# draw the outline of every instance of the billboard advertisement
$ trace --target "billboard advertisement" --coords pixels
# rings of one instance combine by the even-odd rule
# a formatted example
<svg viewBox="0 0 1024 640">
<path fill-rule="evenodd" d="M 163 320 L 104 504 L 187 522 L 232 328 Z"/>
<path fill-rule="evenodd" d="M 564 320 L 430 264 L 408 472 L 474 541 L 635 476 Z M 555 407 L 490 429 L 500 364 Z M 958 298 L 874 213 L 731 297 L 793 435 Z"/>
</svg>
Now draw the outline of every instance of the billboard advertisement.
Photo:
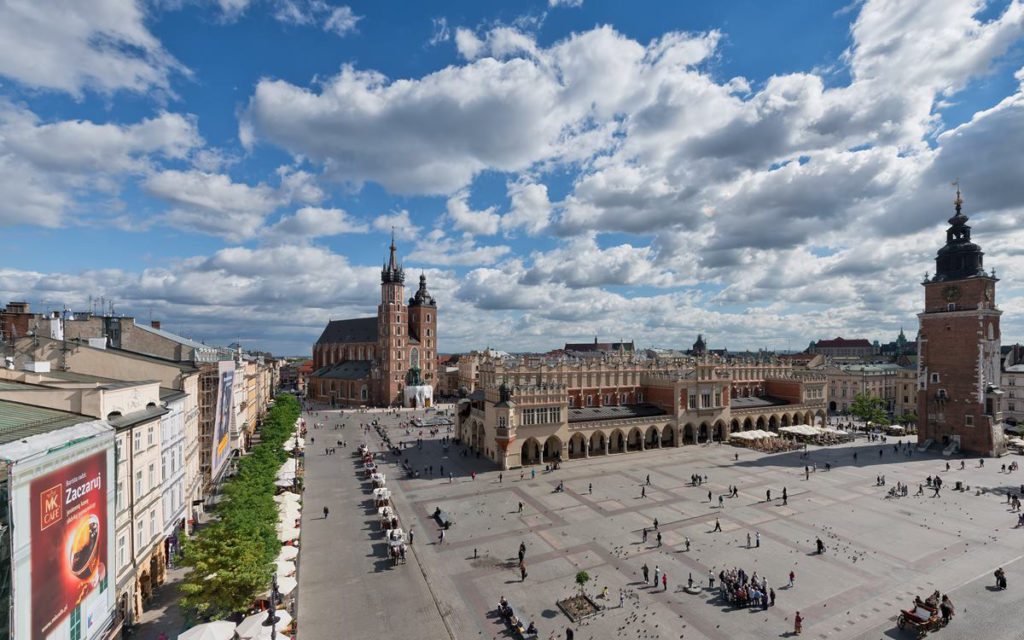
<svg viewBox="0 0 1024 640">
<path fill-rule="evenodd" d="M 115 491 L 111 486 L 114 474 L 113 436 L 112 432 L 102 437 L 92 437 L 74 446 L 52 451 L 28 464 L 17 463 L 11 476 L 13 485 L 11 513 L 14 520 L 13 587 L 14 613 L 13 637 L 35 640 L 51 640 L 55 638 L 79 638 L 93 640 L 105 633 L 113 611 L 115 595 L 113 557 Z"/>
<path fill-rule="evenodd" d="M 230 455 L 230 433 L 234 402 L 233 393 L 235 371 L 233 361 L 223 361 L 218 363 L 218 396 L 214 427 L 214 435 L 212 443 L 211 468 L 212 477 L 216 477 Z"/>
</svg>

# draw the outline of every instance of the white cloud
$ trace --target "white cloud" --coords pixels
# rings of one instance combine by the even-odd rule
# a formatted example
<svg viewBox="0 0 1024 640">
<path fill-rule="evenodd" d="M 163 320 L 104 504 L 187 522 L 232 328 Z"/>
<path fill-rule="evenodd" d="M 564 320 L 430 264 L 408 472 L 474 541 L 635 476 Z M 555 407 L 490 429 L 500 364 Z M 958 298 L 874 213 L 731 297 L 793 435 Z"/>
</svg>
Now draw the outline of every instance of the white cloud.
<svg viewBox="0 0 1024 640">
<path fill-rule="evenodd" d="M 535 235 L 546 229 L 549 225 L 552 208 L 546 185 L 522 181 L 508 183 L 507 189 L 511 204 L 510 210 L 501 219 L 501 227 L 506 233 L 513 232 L 518 229 L 523 229 L 530 235 Z"/>
<path fill-rule="evenodd" d="M 373 229 L 384 232 L 389 233 L 393 231 L 396 237 L 403 240 L 411 240 L 417 237 L 421 229 L 413 223 L 407 210 L 400 210 L 378 216 L 373 220 L 372 225 Z"/>
<path fill-rule="evenodd" d="M 469 193 L 465 190 L 457 193 L 449 198 L 446 205 L 447 215 L 456 229 L 464 230 L 474 234 L 487 235 L 497 234 L 501 218 L 496 212 L 497 207 L 493 206 L 479 211 L 472 210 L 468 203 Z"/>
<path fill-rule="evenodd" d="M 458 27 L 455 32 L 455 42 L 457 51 L 464 59 L 471 60 L 477 59 L 484 48 L 484 42 L 479 38 L 475 34 L 472 30 L 462 27 Z"/>
<path fill-rule="evenodd" d="M 583 5 L 583 0 L 548 0 L 548 5 L 551 7 L 563 6 L 568 7 L 579 7 Z"/>
<path fill-rule="evenodd" d="M 356 25 L 363 16 L 357 16 L 349 6 L 333 6 L 323 0 L 275 0 L 274 7 L 274 18 L 283 23 L 305 26 L 321 24 L 324 31 L 332 32 L 342 37 L 356 30 Z"/>
<path fill-rule="evenodd" d="M 624 244 L 601 249 L 592 235 L 572 239 L 564 246 L 546 253 L 535 252 L 531 256 L 532 264 L 520 278 L 520 284 L 538 285 L 545 283 L 563 283 L 573 288 L 597 287 L 618 285 L 663 287 L 683 285 L 672 273 L 658 268 L 651 262 L 652 250 L 648 247 L 640 247 Z"/>
<path fill-rule="evenodd" d="M 503 245 L 480 246 L 476 244 L 472 233 L 467 232 L 458 237 L 448 237 L 442 229 L 434 229 L 424 237 L 418 239 L 413 250 L 409 255 L 409 260 L 426 264 L 448 266 L 465 266 L 488 265 L 496 263 L 511 252 L 511 248 Z"/>
<path fill-rule="evenodd" d="M 368 225 L 360 221 L 352 219 L 344 210 L 333 208 L 303 207 L 290 216 L 284 216 L 275 224 L 267 229 L 268 237 L 280 236 L 286 239 L 291 238 L 304 238 L 321 237 L 352 233 L 366 233 L 369 229 Z"/>
<path fill-rule="evenodd" d="M 347 6 L 342 6 L 333 8 L 329 16 L 324 23 L 323 28 L 327 31 L 332 32 L 342 37 L 356 30 L 357 23 L 363 17 L 355 15 L 351 8 Z"/>
<path fill-rule="evenodd" d="M 123 89 L 140 93 L 154 89 L 170 91 L 169 80 L 172 73 L 189 73 L 166 50 L 145 25 L 145 16 L 141 3 L 134 0 L 91 0 L 71 1 L 49 0 L 14 0 L 0 3 L 0 73 L 30 87 L 61 90 L 80 98 L 85 88 L 107 93 Z"/>
<path fill-rule="evenodd" d="M 193 170 L 189 171 L 167 170 L 149 176 L 142 184 L 147 193 L 167 202 L 171 208 L 162 218 L 164 222 L 172 226 L 223 237 L 230 240 L 237 241 L 253 237 L 259 233 L 266 216 L 282 203 L 274 189 L 262 183 L 254 186 L 233 182 L 229 176 Z"/>
<path fill-rule="evenodd" d="M 76 197 L 89 196 L 102 200 L 117 193 L 125 176 L 147 172 L 156 159 L 183 160 L 203 142 L 197 131 L 195 118 L 166 112 L 133 124 L 96 123 L 83 120 L 69 120 L 44 123 L 31 111 L 0 99 L 0 192 L 4 196 L 0 202 L 0 225 L 29 224 L 51 227 L 63 226 L 74 207 Z M 88 223 L 87 216 L 79 216 L 77 222 Z"/>
<path fill-rule="evenodd" d="M 428 46 L 435 46 L 441 43 L 451 40 L 451 30 L 448 24 L 447 17 L 431 18 L 432 28 L 432 35 L 428 42 Z"/>
</svg>

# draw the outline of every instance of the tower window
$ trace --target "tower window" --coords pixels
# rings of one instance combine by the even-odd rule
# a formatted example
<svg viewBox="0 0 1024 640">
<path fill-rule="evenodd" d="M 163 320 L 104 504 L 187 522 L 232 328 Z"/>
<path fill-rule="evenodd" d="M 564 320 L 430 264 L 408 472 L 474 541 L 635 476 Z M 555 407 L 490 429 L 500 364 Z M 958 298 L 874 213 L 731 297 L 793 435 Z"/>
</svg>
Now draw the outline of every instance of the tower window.
<svg viewBox="0 0 1024 640">
<path fill-rule="evenodd" d="M 427 313 L 429 314 L 426 314 L 426 321 L 427 323 L 431 322 L 431 314 Z"/>
<path fill-rule="evenodd" d="M 947 303 L 947 311 L 955 311 L 956 309 L 956 303 Z"/>
<path fill-rule="evenodd" d="M 931 375 L 931 382 L 936 383 L 938 383 L 940 380 L 939 374 L 933 372 Z"/>
</svg>

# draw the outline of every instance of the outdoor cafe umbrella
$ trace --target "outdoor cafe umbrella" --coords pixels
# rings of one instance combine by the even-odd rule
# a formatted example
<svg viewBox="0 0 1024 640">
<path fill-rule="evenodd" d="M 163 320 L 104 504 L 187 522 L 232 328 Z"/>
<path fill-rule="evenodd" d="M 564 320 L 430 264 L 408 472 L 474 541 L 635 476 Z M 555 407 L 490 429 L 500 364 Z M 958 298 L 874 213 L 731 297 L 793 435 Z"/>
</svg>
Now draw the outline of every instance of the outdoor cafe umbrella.
<svg viewBox="0 0 1024 640">
<path fill-rule="evenodd" d="M 276 573 L 280 576 L 286 576 L 293 575 L 296 570 L 295 564 L 290 561 L 276 561 Z"/>
<path fill-rule="evenodd" d="M 276 561 L 291 561 L 295 560 L 298 554 L 298 549 L 294 547 L 288 546 L 283 546 L 276 559 Z"/>
<path fill-rule="evenodd" d="M 281 596 L 285 596 L 292 592 L 297 586 L 297 580 L 292 577 L 286 576 L 277 578 L 278 586 L 278 592 Z M 260 595 L 261 598 L 269 598 L 270 594 L 269 589 Z M 281 628 L 280 624 L 277 628 Z"/>
<path fill-rule="evenodd" d="M 236 629 L 236 633 L 241 640 L 269 640 L 271 631 L 271 624 L 265 624 L 269 618 L 270 611 L 263 611 L 246 618 L 240 623 Z M 285 610 L 276 610 L 276 614 L 278 621 L 275 626 L 277 630 L 282 630 L 288 626 L 292 619 L 291 615 Z"/>
<path fill-rule="evenodd" d="M 234 638 L 236 625 L 232 622 L 228 621 L 216 621 L 197 625 L 178 635 L 178 640 L 230 640 Z"/>
</svg>

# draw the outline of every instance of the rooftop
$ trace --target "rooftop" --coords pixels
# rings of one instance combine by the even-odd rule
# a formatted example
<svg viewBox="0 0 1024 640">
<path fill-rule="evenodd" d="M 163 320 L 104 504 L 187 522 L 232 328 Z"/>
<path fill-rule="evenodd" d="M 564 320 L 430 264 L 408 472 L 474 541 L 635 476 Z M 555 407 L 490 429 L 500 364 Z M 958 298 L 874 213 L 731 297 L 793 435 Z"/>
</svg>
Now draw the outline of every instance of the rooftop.
<svg viewBox="0 0 1024 640">
<path fill-rule="evenodd" d="M 167 331 L 143 324 L 135 324 L 135 328 L 157 335 L 166 339 L 197 350 L 212 351 L 216 351 L 217 347 L 201 343 L 172 333 Z"/>
<path fill-rule="evenodd" d="M 770 396 L 752 396 L 748 397 L 731 397 L 729 403 L 731 409 L 754 408 L 758 407 L 777 406 L 789 404 L 787 401 Z"/>
<path fill-rule="evenodd" d="M 873 345 L 866 339 L 846 339 L 839 337 L 829 340 L 820 340 L 815 343 L 815 348 L 844 348 L 857 347 L 872 348 Z"/>
<path fill-rule="evenodd" d="M 366 342 L 377 342 L 377 325 L 378 317 L 372 317 L 330 321 L 317 341 L 317 344 L 332 343 Z"/>
<path fill-rule="evenodd" d="M 0 445 L 21 440 L 36 435 L 86 422 L 96 421 L 93 417 L 41 407 L 3 400 L 0 400 Z"/>
<path fill-rule="evenodd" d="M 629 405 L 597 407 L 570 408 L 568 412 L 568 423 L 592 421 L 635 418 L 662 415 L 666 415 L 665 411 L 655 405 L 645 404 Z"/>
</svg>

